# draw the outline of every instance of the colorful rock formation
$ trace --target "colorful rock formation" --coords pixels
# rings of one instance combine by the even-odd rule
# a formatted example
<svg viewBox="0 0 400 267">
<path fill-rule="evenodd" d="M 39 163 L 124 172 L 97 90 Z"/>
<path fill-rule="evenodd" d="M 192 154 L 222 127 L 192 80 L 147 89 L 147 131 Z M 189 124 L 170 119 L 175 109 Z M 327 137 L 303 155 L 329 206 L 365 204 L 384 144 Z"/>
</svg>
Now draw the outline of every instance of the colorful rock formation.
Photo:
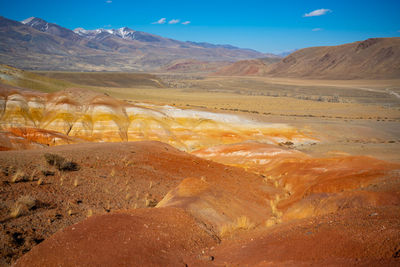
<svg viewBox="0 0 400 267">
<path fill-rule="evenodd" d="M 170 106 L 158 106 L 140 103 L 133 104 L 118 100 L 108 96 L 81 89 L 70 89 L 54 93 L 45 94 L 14 89 L 0 88 L 0 126 L 3 131 L 2 139 L 7 139 L 12 134 L 34 143 L 45 145 L 54 145 L 89 141 L 96 142 L 136 141 L 141 140 L 156 140 L 168 143 L 180 149 L 187 151 L 223 144 L 237 143 L 251 140 L 275 144 L 289 140 L 296 143 L 305 142 L 311 140 L 294 128 L 284 124 L 276 124 L 260 123 L 235 115 L 214 113 L 202 111 L 180 109 Z M 13 138 L 1 144 L 3 150 L 17 148 Z M 45 139 L 43 135 L 43 130 L 48 131 Z"/>
</svg>

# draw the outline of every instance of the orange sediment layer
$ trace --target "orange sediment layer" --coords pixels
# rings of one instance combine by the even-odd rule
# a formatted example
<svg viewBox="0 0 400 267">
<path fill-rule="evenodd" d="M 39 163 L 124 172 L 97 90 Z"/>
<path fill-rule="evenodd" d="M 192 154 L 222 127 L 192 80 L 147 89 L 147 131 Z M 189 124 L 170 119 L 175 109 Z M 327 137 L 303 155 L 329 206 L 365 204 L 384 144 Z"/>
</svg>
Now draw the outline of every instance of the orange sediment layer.
<svg viewBox="0 0 400 267">
<path fill-rule="evenodd" d="M 302 143 L 312 141 L 312 138 L 303 134 L 296 129 L 284 124 L 272 124 L 256 122 L 240 116 L 192 110 L 184 110 L 169 106 L 159 106 L 143 104 L 132 104 L 103 95 L 81 89 L 72 89 L 50 94 L 37 94 L 30 92 L 0 88 L 0 103 L 3 107 L 0 117 L 0 127 L 5 131 L 9 131 L 26 140 L 47 145 L 54 145 L 81 141 L 104 142 L 155 140 L 164 142 L 186 151 L 190 151 L 217 145 L 237 143 L 250 140 L 275 144 L 288 141 L 295 143 Z M 59 135 L 56 137 L 44 136 L 41 130 L 46 130 Z M 7 142 L 14 142 L 10 138 Z"/>
</svg>

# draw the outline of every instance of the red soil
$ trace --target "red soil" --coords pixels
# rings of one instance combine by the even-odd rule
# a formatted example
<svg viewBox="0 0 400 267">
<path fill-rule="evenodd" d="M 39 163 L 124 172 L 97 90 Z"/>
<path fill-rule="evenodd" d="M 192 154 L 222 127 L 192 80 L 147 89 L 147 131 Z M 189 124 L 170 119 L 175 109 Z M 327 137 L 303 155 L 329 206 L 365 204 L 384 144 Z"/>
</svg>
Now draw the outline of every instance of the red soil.
<svg viewBox="0 0 400 267">
<path fill-rule="evenodd" d="M 202 259 L 201 249 L 207 246 L 212 246 L 217 243 L 215 239 L 200 228 L 194 219 L 182 210 L 174 208 L 161 208 L 152 210 L 146 209 L 139 209 L 132 212 L 125 212 L 99 216 L 94 216 L 82 222 L 64 229 L 34 248 L 27 256 L 20 259 L 14 266 L 140 266 L 184 266 L 188 262 L 197 262 Z"/>
<path fill-rule="evenodd" d="M 400 254 L 400 183 L 399 166 L 367 157 L 345 157 L 325 159 L 312 158 L 302 153 L 277 147 L 253 144 L 214 148 L 215 159 L 233 164 L 232 156 L 243 155 L 238 151 L 259 152 L 244 158 L 251 162 L 252 156 L 273 151 L 274 161 L 266 166 L 250 164 L 249 171 L 237 167 L 224 165 L 196 157 L 159 142 L 134 142 L 130 143 L 89 143 L 48 148 L 44 150 L 8 151 L 0 153 L 0 161 L 3 166 L 1 196 L 4 203 L 0 210 L 3 224 L 1 242 L 3 246 L 2 257 L 14 260 L 33 247 L 32 251 L 25 254 L 18 262 L 17 266 L 92 265 L 109 265 L 182 266 L 231 266 L 366 265 L 399 264 Z M 46 181 L 41 186 L 34 181 L 9 182 L 18 169 L 30 174 L 34 168 L 54 170 L 46 164 L 42 155 L 46 152 L 56 153 L 79 164 L 80 170 L 68 173 L 58 172 L 53 176 L 43 177 L 41 173 L 34 178 Z M 31 195 L 37 200 L 36 209 L 27 209 L 17 218 L 7 217 L 9 209 L 15 201 L 25 195 Z M 149 202 L 158 203 L 157 208 L 142 210 Z M 34 241 L 40 237 L 46 240 L 36 246 Z M 88 213 L 100 214 L 85 220 Z M 139 192 L 139 199 L 128 195 Z M 77 177 L 79 181 L 78 187 L 72 184 Z M 64 177 L 64 184 L 60 185 L 60 177 Z M 236 164 L 246 166 L 245 160 Z M 75 214 L 67 215 L 70 208 Z M 50 237 L 54 232 L 67 228 Z"/>
</svg>

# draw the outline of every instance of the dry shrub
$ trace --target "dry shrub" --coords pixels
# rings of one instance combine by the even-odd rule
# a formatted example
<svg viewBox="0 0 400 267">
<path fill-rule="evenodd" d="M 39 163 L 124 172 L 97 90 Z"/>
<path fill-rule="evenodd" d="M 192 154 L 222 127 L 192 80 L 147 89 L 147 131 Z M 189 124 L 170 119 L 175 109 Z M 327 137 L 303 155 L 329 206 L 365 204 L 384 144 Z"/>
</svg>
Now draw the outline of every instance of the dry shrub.
<svg viewBox="0 0 400 267">
<path fill-rule="evenodd" d="M 61 156 L 57 155 L 58 154 L 45 153 L 44 156 L 46 160 L 46 161 L 49 165 L 57 167 L 58 170 L 63 171 L 75 171 L 79 170 L 79 168 L 78 164 L 72 161 L 68 160 L 67 160 Z"/>
<path fill-rule="evenodd" d="M 149 199 L 147 196 L 145 199 L 145 206 L 148 207 L 153 207 L 157 206 L 158 203 L 157 200 L 153 199 Z"/>
<path fill-rule="evenodd" d="M 236 221 L 230 224 L 225 225 L 221 227 L 220 234 L 221 236 L 225 236 L 233 234 L 233 232 L 240 230 L 247 230 L 251 229 L 255 227 L 255 224 L 250 221 L 246 216 L 241 216 L 236 219 Z"/>
</svg>

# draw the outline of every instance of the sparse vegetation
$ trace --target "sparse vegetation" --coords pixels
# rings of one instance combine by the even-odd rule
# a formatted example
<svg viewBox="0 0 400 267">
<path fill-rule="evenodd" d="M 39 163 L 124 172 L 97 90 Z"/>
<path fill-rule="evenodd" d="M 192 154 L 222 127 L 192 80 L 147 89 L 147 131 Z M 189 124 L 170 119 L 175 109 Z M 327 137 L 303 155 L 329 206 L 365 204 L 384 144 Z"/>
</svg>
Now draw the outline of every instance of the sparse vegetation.
<svg viewBox="0 0 400 267">
<path fill-rule="evenodd" d="M 236 231 L 241 230 L 247 230 L 251 229 L 255 227 L 255 224 L 250 221 L 248 217 L 244 216 L 240 216 L 242 217 L 238 217 L 233 223 L 222 226 L 220 230 L 220 236 L 224 236 L 231 235 Z"/>
<path fill-rule="evenodd" d="M 46 153 L 44 155 L 47 163 L 52 166 L 55 166 L 58 170 L 63 171 L 75 171 L 79 170 L 79 168 L 78 164 L 72 161 L 66 159 L 56 154 Z"/>
<path fill-rule="evenodd" d="M 29 181 L 34 181 L 36 175 L 38 171 L 37 170 L 36 168 L 31 174 L 29 178 Z"/>
<path fill-rule="evenodd" d="M 21 182 L 23 181 L 27 181 L 27 177 L 23 171 L 21 170 L 17 170 L 15 174 L 12 177 L 10 182 L 13 183 Z"/>
<path fill-rule="evenodd" d="M 28 195 L 26 195 L 20 197 L 15 204 L 11 209 L 10 214 L 10 218 L 16 218 L 20 216 L 25 212 L 27 212 L 36 206 L 36 199 Z"/>
</svg>

